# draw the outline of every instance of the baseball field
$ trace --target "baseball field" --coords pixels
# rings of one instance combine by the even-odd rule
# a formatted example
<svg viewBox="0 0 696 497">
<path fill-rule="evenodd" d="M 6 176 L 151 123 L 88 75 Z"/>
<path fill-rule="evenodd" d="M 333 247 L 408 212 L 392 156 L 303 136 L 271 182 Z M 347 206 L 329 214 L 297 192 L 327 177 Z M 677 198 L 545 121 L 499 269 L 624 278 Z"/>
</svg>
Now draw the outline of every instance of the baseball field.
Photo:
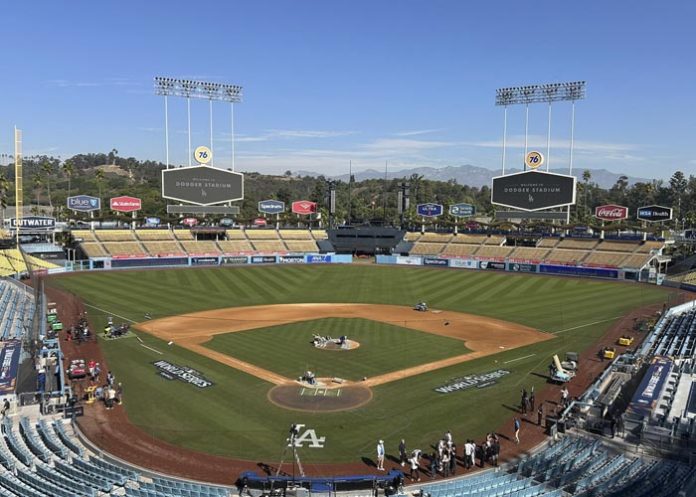
<svg viewBox="0 0 696 497">
<path fill-rule="evenodd" d="M 478 271 L 366 266 L 261 266 L 180 270 L 93 272 L 50 279 L 48 284 L 81 297 L 92 321 L 99 330 L 111 315 L 116 322 L 130 322 L 135 333 L 119 339 L 98 339 L 110 367 L 124 387 L 125 408 L 130 421 L 149 435 L 186 448 L 248 460 L 278 460 L 291 423 L 303 423 L 325 438 L 324 448 L 302 450 L 304 462 L 354 462 L 373 455 L 375 442 L 381 438 L 393 448 L 403 436 L 411 447 L 427 447 L 449 429 L 457 439 L 479 437 L 508 420 L 523 387 L 542 388 L 552 354 L 586 350 L 622 315 L 638 307 L 666 301 L 669 294 L 658 287 L 577 279 Z M 444 393 L 435 390 L 467 375 L 480 375 L 501 370 L 508 372 L 483 388 L 470 388 Z M 190 370 L 212 384 L 204 387 L 162 373 L 154 364 L 159 361 Z M 313 347 L 313 334 L 335 337 L 346 335 L 355 345 L 350 349 Z M 321 379 L 320 388 L 299 384 L 296 379 L 309 369 Z M 421 300 L 428 302 L 429 312 L 417 312 L 411 308 Z"/>
</svg>

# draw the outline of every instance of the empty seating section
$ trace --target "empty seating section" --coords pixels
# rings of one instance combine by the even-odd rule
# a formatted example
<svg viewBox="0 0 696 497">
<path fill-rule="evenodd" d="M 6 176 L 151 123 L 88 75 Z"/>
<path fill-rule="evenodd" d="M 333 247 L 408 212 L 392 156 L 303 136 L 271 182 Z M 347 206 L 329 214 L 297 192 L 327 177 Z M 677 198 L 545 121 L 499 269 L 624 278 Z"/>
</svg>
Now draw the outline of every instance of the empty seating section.
<svg viewBox="0 0 696 497">
<path fill-rule="evenodd" d="M 33 270 L 38 269 L 48 269 L 58 267 L 57 265 L 40 259 L 36 257 L 24 254 L 24 255 L 17 249 L 0 250 L 0 277 L 5 277 L 17 274 L 26 273 L 29 269 Z"/>
<path fill-rule="evenodd" d="M 445 247 L 445 243 L 426 243 L 418 241 L 410 252 L 411 254 L 422 255 L 437 255 L 441 253 Z"/>
<path fill-rule="evenodd" d="M 626 258 L 628 254 L 620 252 L 604 252 L 594 251 L 589 254 L 583 263 L 588 265 L 609 266 L 618 267 Z"/>
<path fill-rule="evenodd" d="M 582 262 L 586 256 L 587 256 L 588 252 L 579 250 L 572 250 L 554 249 L 547 255 L 546 259 L 548 262 L 565 263 L 570 263 L 574 264 Z"/>
<path fill-rule="evenodd" d="M 460 233 L 453 237 L 452 242 L 453 243 L 477 244 L 481 244 L 488 239 L 487 235 L 471 234 L 464 233 Z"/>
<path fill-rule="evenodd" d="M 324 230 L 312 230 L 311 232 L 314 239 L 317 240 L 324 240 L 328 239 L 328 235 L 326 231 Z"/>
<path fill-rule="evenodd" d="M 677 358 L 696 358 L 696 309 L 692 308 L 677 314 L 667 315 L 662 318 L 658 323 L 643 347 L 647 348 L 649 356 L 667 356 Z"/>
<path fill-rule="evenodd" d="M 505 240 L 505 236 L 495 235 L 491 235 L 490 237 L 486 237 L 483 242 L 484 245 L 501 245 Z"/>
<path fill-rule="evenodd" d="M 238 229 L 228 229 L 225 233 L 228 240 L 247 240 L 246 234 L 242 230 Z"/>
<path fill-rule="evenodd" d="M 143 256 L 147 255 L 146 251 L 140 242 L 132 241 L 134 242 L 104 242 L 103 245 L 106 250 L 113 256 Z"/>
<path fill-rule="evenodd" d="M 181 240 L 181 244 L 188 254 L 213 255 L 217 255 L 221 253 L 215 241 L 207 240 L 191 241 L 187 241 Z"/>
<path fill-rule="evenodd" d="M 89 230 L 72 230 L 71 234 L 75 239 L 79 239 L 83 241 L 88 242 L 97 241 L 97 240 L 93 232 Z"/>
<path fill-rule="evenodd" d="M 269 253 L 282 252 L 287 252 L 287 249 L 284 243 L 281 240 L 277 239 L 275 240 L 251 240 L 252 244 L 255 250 L 259 252 Z"/>
<path fill-rule="evenodd" d="M 285 240 L 313 240 L 312 233 L 308 230 L 280 230 L 280 236 Z"/>
<path fill-rule="evenodd" d="M 245 233 L 248 239 L 252 240 L 252 242 L 255 240 L 276 240 L 279 238 L 278 234 L 276 230 L 269 230 L 260 229 L 256 230 L 246 230 Z"/>
<path fill-rule="evenodd" d="M 425 233 L 419 238 L 419 242 L 428 242 L 443 243 L 447 243 L 451 241 L 454 235 L 447 233 Z"/>
<path fill-rule="evenodd" d="M 659 250 L 664 246 L 664 242 L 652 241 L 647 241 L 640 245 L 635 252 L 639 253 L 643 253 L 647 254 L 654 250 Z"/>
<path fill-rule="evenodd" d="M 560 239 L 556 238 L 543 238 L 537 243 L 537 247 L 552 248 L 557 246 L 559 242 Z"/>
<path fill-rule="evenodd" d="M 97 242 L 85 242 L 80 245 L 85 253 L 89 257 L 106 257 L 109 255 L 101 243 Z"/>
<path fill-rule="evenodd" d="M 545 259 L 546 255 L 550 252 L 549 248 L 520 247 L 516 247 L 509 256 L 510 259 L 540 261 Z"/>
<path fill-rule="evenodd" d="M 148 241 L 142 242 L 144 247 L 150 255 L 155 256 L 177 255 L 181 255 L 185 254 L 184 249 L 180 246 L 178 242 L 172 239 L 171 241 Z"/>
<path fill-rule="evenodd" d="M 474 254 L 479 247 L 479 245 L 464 244 L 454 243 L 449 243 L 443 251 L 441 255 L 456 256 L 470 256 Z"/>
<path fill-rule="evenodd" d="M 634 255 L 629 255 L 626 259 L 622 261 L 621 266 L 628 268 L 633 268 L 637 269 L 641 268 L 647 264 L 652 256 L 645 254 L 632 254 Z"/>
<path fill-rule="evenodd" d="M 143 241 L 160 241 L 173 240 L 174 237 L 171 231 L 167 229 L 144 229 L 135 231 L 137 238 Z"/>
<path fill-rule="evenodd" d="M 100 241 L 105 242 L 118 242 L 135 241 L 135 233 L 131 230 L 97 230 L 93 232 Z"/>
<path fill-rule="evenodd" d="M 26 291 L 18 285 L 10 281 L 0 280 L 0 339 L 4 340 L 17 339 L 22 339 L 25 328 L 29 328 L 28 323 L 33 317 L 35 309 L 35 303 L 33 293 Z"/>
<path fill-rule="evenodd" d="M 224 254 L 233 254 L 245 252 L 253 252 L 253 248 L 250 242 L 245 239 L 243 240 L 222 240 L 218 241 L 218 244 Z"/>
<path fill-rule="evenodd" d="M 4 435 L 0 441 L 0 461 L 5 469 L 0 471 L 0 496 L 43 497 L 49 496 L 64 497 L 93 497 L 111 495 L 125 495 L 155 497 L 228 497 L 232 494 L 229 488 L 171 479 L 162 477 L 146 478 L 133 468 L 113 463 L 95 454 L 89 454 L 74 441 L 75 437 L 61 419 L 50 423 L 44 418 L 35 423 L 27 418 L 22 418 L 18 425 L 6 417 L 3 421 Z M 21 436 L 16 434 L 19 429 Z"/>
<path fill-rule="evenodd" d="M 505 258 L 509 256 L 513 249 L 513 247 L 502 246 L 484 245 L 479 248 L 475 255 L 476 257 L 493 258 Z"/>
<path fill-rule="evenodd" d="M 557 248 L 568 249 L 573 249 L 590 250 L 595 248 L 598 242 L 597 240 L 593 239 L 584 239 L 564 238 L 558 243 Z"/>
<path fill-rule="evenodd" d="M 417 232 L 407 232 L 404 237 L 404 240 L 408 242 L 415 242 L 419 240 L 421 236 L 421 234 Z"/>
<path fill-rule="evenodd" d="M 606 241 L 602 241 L 597 248 L 597 250 L 605 251 L 624 252 L 632 252 L 639 247 L 639 242 L 626 242 Z"/>
<path fill-rule="evenodd" d="M 180 240 L 194 240 L 195 238 L 194 234 L 189 230 L 179 229 L 172 231 L 175 237 L 176 238 Z"/>
<path fill-rule="evenodd" d="M 289 252 L 316 252 L 318 248 L 315 241 L 311 240 L 304 241 L 290 240 L 286 240 L 285 243 Z"/>
</svg>

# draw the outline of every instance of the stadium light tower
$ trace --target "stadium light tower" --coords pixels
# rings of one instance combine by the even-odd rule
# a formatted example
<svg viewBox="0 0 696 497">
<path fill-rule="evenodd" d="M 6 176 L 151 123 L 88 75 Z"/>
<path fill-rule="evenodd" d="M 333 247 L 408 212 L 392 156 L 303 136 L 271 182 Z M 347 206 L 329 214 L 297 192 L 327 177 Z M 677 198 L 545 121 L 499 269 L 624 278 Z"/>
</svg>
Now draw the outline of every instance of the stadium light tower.
<svg viewBox="0 0 696 497">
<path fill-rule="evenodd" d="M 167 161 L 167 168 L 169 168 L 168 121 L 168 96 L 183 97 L 187 99 L 188 145 L 189 167 L 191 163 L 191 127 L 190 104 L 191 98 L 207 99 L 209 104 L 210 147 L 213 151 L 213 101 L 221 101 L 230 103 L 231 109 L 232 171 L 235 167 L 234 104 L 242 101 L 242 87 L 238 85 L 226 84 L 162 77 L 154 77 L 155 94 L 165 97 L 165 141 Z"/>
<path fill-rule="evenodd" d="M 538 103 L 548 103 L 547 155 L 546 166 L 549 170 L 549 163 L 551 136 L 551 106 L 553 102 L 562 101 L 571 101 L 572 105 L 571 122 L 571 135 L 569 171 L 572 175 L 573 162 L 575 115 L 575 102 L 585 98 L 586 81 L 576 81 L 574 82 L 554 83 L 502 88 L 497 89 L 495 104 L 504 107 L 503 167 L 503 176 L 505 172 L 506 143 L 507 123 L 507 109 L 508 105 L 525 104 L 525 157 L 528 149 L 529 104 Z"/>
</svg>

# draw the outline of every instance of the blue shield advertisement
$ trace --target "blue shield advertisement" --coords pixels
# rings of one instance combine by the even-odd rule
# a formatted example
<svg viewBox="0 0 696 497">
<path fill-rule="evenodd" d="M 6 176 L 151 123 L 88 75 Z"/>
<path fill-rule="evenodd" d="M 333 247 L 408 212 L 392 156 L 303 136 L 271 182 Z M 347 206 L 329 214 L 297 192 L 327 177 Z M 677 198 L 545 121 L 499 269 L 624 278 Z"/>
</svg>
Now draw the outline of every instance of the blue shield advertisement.
<svg viewBox="0 0 696 497">
<path fill-rule="evenodd" d="M 80 195 L 68 197 L 67 202 L 67 207 L 72 210 L 77 211 L 84 212 L 88 212 L 95 211 L 100 209 L 100 200 L 99 198 L 86 195 Z"/>
<path fill-rule="evenodd" d="M 275 200 L 266 200 L 258 202 L 258 211 L 262 213 L 271 214 L 277 214 L 281 213 L 285 211 L 285 203 L 281 201 Z"/>
<path fill-rule="evenodd" d="M 437 217 L 442 215 L 443 211 L 443 207 L 441 204 L 429 203 L 423 204 L 417 204 L 417 212 L 418 216 L 425 217 Z"/>
<path fill-rule="evenodd" d="M 472 216 L 476 214 L 476 208 L 474 205 L 465 203 L 461 203 L 457 204 L 449 206 L 449 212 L 452 216 L 457 217 L 468 217 Z"/>
</svg>

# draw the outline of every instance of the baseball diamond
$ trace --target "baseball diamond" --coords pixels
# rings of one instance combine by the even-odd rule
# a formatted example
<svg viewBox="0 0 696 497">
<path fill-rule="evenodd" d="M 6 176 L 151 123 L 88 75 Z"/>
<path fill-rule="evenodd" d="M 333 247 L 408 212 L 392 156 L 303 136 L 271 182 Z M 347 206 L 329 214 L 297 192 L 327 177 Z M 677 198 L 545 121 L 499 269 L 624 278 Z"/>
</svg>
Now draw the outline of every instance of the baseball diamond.
<svg viewBox="0 0 696 497">
<path fill-rule="evenodd" d="M 394 447 L 402 436 L 418 447 L 447 430 L 459 437 L 481 435 L 501 425 L 509 416 L 506 406 L 515 405 L 521 386 L 542 388 L 550 355 L 572 350 L 581 353 L 606 333 L 617 319 L 637 307 L 663 302 L 669 294 L 662 288 L 536 275 L 377 266 L 277 266 L 89 273 L 52 278 L 49 293 L 65 300 L 67 291 L 79 296 L 97 330 L 109 315 L 132 322 L 133 337 L 99 342 L 102 354 L 127 391 L 125 413 L 107 416 L 91 411 L 77 421 L 87 437 L 118 455 L 129 457 L 149 467 L 167 467 L 167 458 L 193 456 L 240 469 L 275 461 L 290 423 L 305 423 L 327 440 L 323 449 L 304 449 L 302 457 L 313 473 L 354 471 L 372 451 L 372 441 L 381 438 Z M 160 377 L 152 363 L 161 360 L 196 371 L 213 385 L 205 388 Z M 435 390 L 455 379 L 473 375 L 484 375 L 502 368 L 511 371 L 483 388 L 464 389 L 444 395 Z M 357 349 L 338 352 L 321 350 L 310 344 L 315 331 L 336 337 L 344 335 L 361 343 Z M 322 383 L 316 388 L 296 380 L 311 368 Z M 429 312 L 414 311 L 414 303 L 427 300 Z M 135 443 L 143 437 L 149 440 L 147 455 Z M 120 433 L 127 433 L 134 443 L 124 443 Z"/>
</svg>

